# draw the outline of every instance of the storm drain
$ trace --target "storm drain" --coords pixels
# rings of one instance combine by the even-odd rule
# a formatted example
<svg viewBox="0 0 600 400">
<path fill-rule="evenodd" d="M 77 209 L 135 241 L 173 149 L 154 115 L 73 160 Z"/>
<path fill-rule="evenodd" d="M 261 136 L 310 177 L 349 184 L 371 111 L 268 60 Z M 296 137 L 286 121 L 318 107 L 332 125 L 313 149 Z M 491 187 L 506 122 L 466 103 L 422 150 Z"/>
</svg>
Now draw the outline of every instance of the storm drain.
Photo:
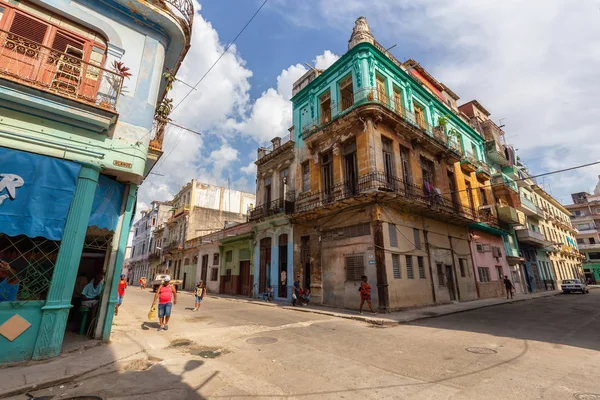
<svg viewBox="0 0 600 400">
<path fill-rule="evenodd" d="M 580 400 L 600 400 L 600 394 L 592 393 L 577 393 L 575 394 L 574 395 L 575 399 Z"/>
<path fill-rule="evenodd" d="M 498 352 L 497 351 L 490 348 L 478 347 L 470 347 L 465 349 L 467 350 L 465 351 L 476 354 L 495 354 Z"/>
<path fill-rule="evenodd" d="M 254 337 L 256 338 L 251 338 L 245 341 L 248 342 L 246 343 L 257 345 L 263 345 L 270 344 L 274 343 L 278 341 L 278 339 L 273 337 Z"/>
</svg>

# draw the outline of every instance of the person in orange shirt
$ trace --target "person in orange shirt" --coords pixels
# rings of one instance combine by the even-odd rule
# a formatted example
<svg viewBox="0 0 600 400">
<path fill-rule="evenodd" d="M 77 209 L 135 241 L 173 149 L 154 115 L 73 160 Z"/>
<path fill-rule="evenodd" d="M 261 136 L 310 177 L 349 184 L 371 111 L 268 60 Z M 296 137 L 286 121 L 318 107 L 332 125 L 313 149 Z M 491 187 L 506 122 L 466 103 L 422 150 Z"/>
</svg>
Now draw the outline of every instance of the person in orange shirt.
<svg viewBox="0 0 600 400">
<path fill-rule="evenodd" d="M 359 290 L 360 294 L 361 301 L 359 309 L 359 314 L 362 314 L 362 309 L 365 301 L 366 301 L 371 311 L 371 312 L 375 314 L 375 312 L 373 309 L 371 301 L 371 287 L 368 283 L 367 280 L 367 276 L 363 275 Z"/>
</svg>

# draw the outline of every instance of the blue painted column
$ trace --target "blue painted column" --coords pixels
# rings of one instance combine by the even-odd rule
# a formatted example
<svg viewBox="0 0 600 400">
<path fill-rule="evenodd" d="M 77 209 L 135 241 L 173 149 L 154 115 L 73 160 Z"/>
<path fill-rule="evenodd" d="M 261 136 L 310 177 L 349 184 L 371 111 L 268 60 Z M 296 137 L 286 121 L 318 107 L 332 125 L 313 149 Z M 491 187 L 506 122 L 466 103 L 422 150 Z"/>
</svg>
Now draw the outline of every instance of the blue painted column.
<svg viewBox="0 0 600 400">
<path fill-rule="evenodd" d="M 104 320 L 104 325 L 102 329 L 102 341 L 109 341 L 115 307 L 117 300 L 117 292 L 127 243 L 129 230 L 134 206 L 136 199 L 137 189 L 137 185 L 131 184 L 128 188 L 123 220 L 120 231 L 119 243 L 112 277 L 109 277 L 110 281 L 105 282 L 106 285 L 110 285 L 110 291 L 106 316 Z M 153 279 L 149 277 L 147 279 Z"/>
<path fill-rule="evenodd" d="M 64 231 L 46 303 L 42 310 L 42 317 L 39 331 L 32 358 L 36 360 L 59 356 L 63 340 L 73 292 L 94 197 L 99 177 L 99 167 L 83 165 L 80 171 L 75 191 L 66 220 Z"/>
<path fill-rule="evenodd" d="M 279 277 L 279 255 L 278 236 L 274 235 L 272 243 L 271 258 L 271 269 L 268 276 L 267 286 L 272 285 L 274 293 L 274 297 L 278 297 Z"/>
</svg>

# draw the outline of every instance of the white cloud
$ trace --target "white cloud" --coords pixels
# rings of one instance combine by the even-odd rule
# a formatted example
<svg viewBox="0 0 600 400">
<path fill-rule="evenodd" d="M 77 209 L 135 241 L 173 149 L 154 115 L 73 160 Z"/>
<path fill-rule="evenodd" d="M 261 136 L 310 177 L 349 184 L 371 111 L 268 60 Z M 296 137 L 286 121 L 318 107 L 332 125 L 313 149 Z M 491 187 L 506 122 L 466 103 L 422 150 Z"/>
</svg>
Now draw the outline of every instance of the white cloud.
<svg viewBox="0 0 600 400">
<path fill-rule="evenodd" d="M 307 72 L 307 68 L 300 64 L 290 66 L 289 68 L 283 70 L 277 78 L 277 91 L 284 99 L 288 100 L 292 98 L 292 93 L 293 83 L 303 75 Z"/>
<path fill-rule="evenodd" d="M 320 69 L 326 69 L 339 59 L 339 56 L 333 53 L 329 50 L 325 50 L 325 52 L 321 55 L 319 55 L 312 61 L 315 62 L 315 68 Z"/>
<path fill-rule="evenodd" d="M 245 174 L 253 176 L 257 175 L 256 174 L 256 165 L 254 161 L 252 161 L 246 166 L 241 168 L 241 171 Z"/>
<path fill-rule="evenodd" d="M 377 40 L 385 44 L 398 44 L 393 51 L 399 59 L 414 58 L 461 97 L 464 102 L 476 98 L 489 110 L 496 122 L 503 117 L 507 139 L 520 149 L 520 155 L 535 174 L 597 160 L 600 149 L 595 121 L 598 114 L 595 97 L 600 88 L 597 72 L 600 68 L 600 31 L 598 2 L 591 0 L 568 2 L 557 0 L 534 0 L 525 3 L 519 0 L 455 1 L 436 0 L 408 3 L 403 1 L 375 0 L 368 2 L 356 0 L 320 0 L 304 6 L 288 0 L 279 0 L 278 4 L 299 25 L 306 23 L 311 28 L 327 26 L 340 31 L 340 37 L 349 38 L 355 18 L 365 15 Z M 600 171 L 597 166 L 545 178 L 547 189 L 563 202 L 570 202 L 570 193 L 592 189 Z M 310 21 L 300 17 L 310 10 Z"/>
<path fill-rule="evenodd" d="M 211 152 L 209 158 L 212 162 L 214 175 L 217 179 L 222 176 L 223 169 L 227 168 L 232 162 L 237 160 L 239 152 L 235 149 L 231 147 L 228 143 L 223 143 L 220 148 Z"/>
</svg>

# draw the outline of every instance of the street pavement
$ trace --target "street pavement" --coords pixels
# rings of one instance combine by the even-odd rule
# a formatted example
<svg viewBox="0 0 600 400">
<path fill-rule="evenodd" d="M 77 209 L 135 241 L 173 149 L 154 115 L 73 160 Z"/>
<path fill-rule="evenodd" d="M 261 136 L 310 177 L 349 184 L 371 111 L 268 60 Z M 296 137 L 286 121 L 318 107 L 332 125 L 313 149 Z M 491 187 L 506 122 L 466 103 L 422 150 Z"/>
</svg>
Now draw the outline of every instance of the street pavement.
<svg viewBox="0 0 600 400">
<path fill-rule="evenodd" d="M 192 312 L 193 296 L 180 293 L 168 331 L 157 332 L 157 322 L 149 323 L 146 316 L 153 297 L 152 292 L 129 288 L 113 329 L 112 344 L 99 348 L 135 347 L 143 350 L 63 385 L 37 391 L 36 395 L 56 395 L 60 398 L 91 393 L 109 399 L 252 399 L 366 399 L 600 399 L 600 289 L 585 295 L 561 295 L 496 306 L 388 327 L 325 315 L 306 313 L 211 297 L 205 298 L 200 311 Z"/>
</svg>

